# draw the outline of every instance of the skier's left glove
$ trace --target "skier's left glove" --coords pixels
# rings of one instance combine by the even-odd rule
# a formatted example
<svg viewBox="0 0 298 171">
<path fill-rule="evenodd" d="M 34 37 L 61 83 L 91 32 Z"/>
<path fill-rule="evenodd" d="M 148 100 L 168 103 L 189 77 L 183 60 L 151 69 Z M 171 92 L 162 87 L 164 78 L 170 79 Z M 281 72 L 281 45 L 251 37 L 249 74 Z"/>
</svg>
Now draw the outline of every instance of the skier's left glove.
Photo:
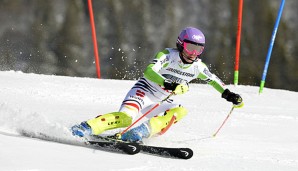
<svg viewBox="0 0 298 171">
<path fill-rule="evenodd" d="M 222 98 L 226 99 L 228 101 L 233 103 L 235 107 L 239 107 L 239 108 L 243 106 L 244 104 L 243 105 L 243 100 L 241 96 L 238 94 L 236 94 L 232 92 L 228 89 L 224 89 L 226 90 L 222 93 Z"/>
<path fill-rule="evenodd" d="M 165 89 L 168 90 L 172 90 L 172 92 L 176 95 L 182 94 L 186 93 L 189 89 L 189 86 L 187 82 L 179 84 L 180 83 L 173 82 L 173 81 L 169 79 L 165 79 L 164 84 Z"/>
</svg>

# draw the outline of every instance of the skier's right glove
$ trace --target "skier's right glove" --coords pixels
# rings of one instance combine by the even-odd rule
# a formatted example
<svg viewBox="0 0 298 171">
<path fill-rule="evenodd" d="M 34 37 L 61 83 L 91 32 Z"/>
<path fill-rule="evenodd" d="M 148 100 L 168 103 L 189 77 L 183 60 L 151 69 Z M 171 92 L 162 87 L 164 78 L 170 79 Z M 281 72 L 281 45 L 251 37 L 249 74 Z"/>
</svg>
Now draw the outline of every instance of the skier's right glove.
<svg viewBox="0 0 298 171">
<path fill-rule="evenodd" d="M 227 101 L 231 102 L 237 107 L 242 107 L 243 105 L 243 101 L 240 95 L 238 94 L 236 94 L 232 92 L 228 89 L 225 89 L 223 93 L 222 94 L 222 98 L 226 99 Z"/>
<path fill-rule="evenodd" d="M 166 90 L 170 90 L 176 95 L 183 94 L 185 93 L 189 90 L 189 86 L 187 82 L 179 84 L 180 83 L 173 82 L 173 81 L 169 79 L 165 79 L 164 82 L 164 87 Z"/>
</svg>

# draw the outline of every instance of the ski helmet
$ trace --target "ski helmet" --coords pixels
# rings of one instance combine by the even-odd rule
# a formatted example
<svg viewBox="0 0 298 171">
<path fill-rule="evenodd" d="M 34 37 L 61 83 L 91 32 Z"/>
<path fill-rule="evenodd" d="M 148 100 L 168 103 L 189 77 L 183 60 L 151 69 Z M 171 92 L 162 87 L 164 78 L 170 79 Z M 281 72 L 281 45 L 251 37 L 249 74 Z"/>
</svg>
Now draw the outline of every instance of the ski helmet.
<svg viewBox="0 0 298 171">
<path fill-rule="evenodd" d="M 198 57 L 202 52 L 203 52 L 205 43 L 205 37 L 203 33 L 200 30 L 193 27 L 187 27 L 181 31 L 176 42 L 176 45 L 179 51 L 181 52 L 185 49 L 186 45 L 186 44 L 190 44 L 194 45 L 201 46 L 201 48 L 198 53 L 197 51 L 196 53 Z"/>
</svg>

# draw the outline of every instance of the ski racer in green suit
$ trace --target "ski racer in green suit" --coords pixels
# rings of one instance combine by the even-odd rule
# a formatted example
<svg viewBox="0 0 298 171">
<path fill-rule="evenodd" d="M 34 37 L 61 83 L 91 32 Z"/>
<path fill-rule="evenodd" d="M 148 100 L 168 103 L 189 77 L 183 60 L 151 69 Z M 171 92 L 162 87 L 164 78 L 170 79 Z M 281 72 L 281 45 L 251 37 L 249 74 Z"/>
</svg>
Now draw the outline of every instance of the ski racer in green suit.
<svg viewBox="0 0 298 171">
<path fill-rule="evenodd" d="M 82 137 L 88 135 L 98 135 L 108 130 L 119 128 L 124 128 L 130 126 L 140 115 L 145 113 L 158 103 L 164 101 L 160 105 L 149 113 L 146 117 L 147 120 L 126 132 L 119 138 L 125 141 L 129 141 L 133 142 L 142 141 L 143 138 L 147 138 L 164 133 L 172 125 L 176 123 L 186 116 L 188 112 L 186 108 L 179 104 L 175 104 L 171 98 L 166 98 L 172 95 L 177 95 L 186 93 L 189 89 L 188 83 L 195 79 L 200 79 L 205 81 L 216 89 L 221 95 L 221 97 L 239 107 L 243 107 L 243 104 L 241 96 L 230 91 L 226 88 L 224 83 L 215 75 L 211 73 L 205 64 L 201 61 L 200 57 L 204 49 L 205 43 L 205 36 L 200 30 L 192 27 L 187 27 L 180 32 L 176 44 L 177 48 L 167 48 L 157 53 L 152 63 L 147 66 L 144 72 L 144 76 L 137 81 L 134 86 L 130 89 L 117 112 L 111 112 L 83 122 L 72 127 L 72 134 Z"/>
</svg>

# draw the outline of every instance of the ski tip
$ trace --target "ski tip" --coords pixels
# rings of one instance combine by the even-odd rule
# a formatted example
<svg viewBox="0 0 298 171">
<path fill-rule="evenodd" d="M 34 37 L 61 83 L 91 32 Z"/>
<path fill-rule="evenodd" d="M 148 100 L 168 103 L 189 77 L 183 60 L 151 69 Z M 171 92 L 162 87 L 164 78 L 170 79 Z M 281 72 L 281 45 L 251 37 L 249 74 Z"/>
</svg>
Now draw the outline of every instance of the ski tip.
<svg viewBox="0 0 298 171">
<path fill-rule="evenodd" d="M 193 151 L 189 148 L 181 148 L 180 151 L 180 155 L 178 157 L 182 159 L 188 159 L 192 158 L 193 154 Z"/>
<path fill-rule="evenodd" d="M 104 149 L 120 151 L 127 154 L 132 155 L 136 154 L 140 152 L 140 148 L 139 144 L 135 143 L 129 143 L 113 141 L 88 141 L 88 145 L 89 144 L 94 147 L 98 147 Z"/>
<path fill-rule="evenodd" d="M 133 155 L 139 153 L 141 149 L 139 145 L 140 144 L 134 143 L 122 143 L 118 144 L 121 146 L 119 148 L 124 152 L 127 154 Z"/>
</svg>

